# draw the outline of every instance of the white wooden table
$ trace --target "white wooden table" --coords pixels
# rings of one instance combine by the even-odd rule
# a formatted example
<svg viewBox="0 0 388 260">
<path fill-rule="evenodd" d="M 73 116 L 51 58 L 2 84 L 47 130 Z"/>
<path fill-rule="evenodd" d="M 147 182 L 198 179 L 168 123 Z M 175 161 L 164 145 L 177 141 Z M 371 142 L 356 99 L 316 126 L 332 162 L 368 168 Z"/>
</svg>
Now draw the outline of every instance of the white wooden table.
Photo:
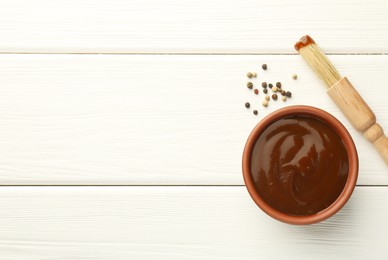
<svg viewBox="0 0 388 260">
<path fill-rule="evenodd" d="M 354 130 L 326 95 L 324 86 L 293 49 L 294 42 L 307 33 L 314 37 L 342 74 L 348 76 L 375 112 L 381 125 L 388 130 L 388 5 L 385 0 L 355 1 L 323 0 L 319 1 L 199 0 L 141 0 L 137 1 L 109 0 L 0 0 L 0 259 L 300 259 L 388 259 L 388 169 L 368 142 Z M 282 107 L 296 104 L 311 105 L 325 109 L 341 120 L 353 136 L 359 152 L 360 164 L 358 184 L 350 201 L 338 214 L 326 221 L 312 226 L 292 226 L 273 220 L 256 207 L 244 187 L 241 171 L 241 155 L 246 138 L 256 123 L 270 112 Z M 258 71 L 260 77 L 253 82 L 280 80 L 294 94 L 288 103 L 272 102 L 267 109 L 260 107 L 261 99 L 245 88 L 247 71 Z M 259 115 L 255 116 L 243 107 L 246 100 L 259 109 Z M 265 73 L 258 68 L 265 62 L 270 67 Z M 289 76 L 295 72 L 300 77 L 295 82 Z"/>
</svg>

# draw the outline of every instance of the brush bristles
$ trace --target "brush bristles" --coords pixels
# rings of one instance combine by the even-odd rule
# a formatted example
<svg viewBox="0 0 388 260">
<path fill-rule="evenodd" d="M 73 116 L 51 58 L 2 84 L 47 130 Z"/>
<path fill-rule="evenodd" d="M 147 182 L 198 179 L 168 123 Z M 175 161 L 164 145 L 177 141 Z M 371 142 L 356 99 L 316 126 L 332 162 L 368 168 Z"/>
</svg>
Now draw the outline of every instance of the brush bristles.
<svg viewBox="0 0 388 260">
<path fill-rule="evenodd" d="M 298 50 L 301 55 L 315 72 L 325 83 L 329 87 L 333 86 L 337 82 L 342 78 L 331 62 L 321 50 L 318 45 L 314 43 L 315 44 L 310 44 Z"/>
</svg>

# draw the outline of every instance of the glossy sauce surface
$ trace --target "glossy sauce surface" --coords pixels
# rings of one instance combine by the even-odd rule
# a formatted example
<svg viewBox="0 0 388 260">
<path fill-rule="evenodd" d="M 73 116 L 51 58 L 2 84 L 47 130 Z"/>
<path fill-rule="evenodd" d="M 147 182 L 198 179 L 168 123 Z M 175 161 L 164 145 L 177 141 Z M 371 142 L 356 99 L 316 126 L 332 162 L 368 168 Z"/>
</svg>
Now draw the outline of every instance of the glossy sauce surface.
<svg viewBox="0 0 388 260">
<path fill-rule="evenodd" d="M 347 152 L 342 140 L 335 131 L 322 121 L 308 117 L 291 117 L 278 120 L 265 129 L 256 142 L 252 153 L 251 164 L 252 175 L 257 192 L 271 207 L 289 215 L 311 215 L 323 210 L 333 203 L 341 193 L 346 183 L 349 167 Z"/>
</svg>

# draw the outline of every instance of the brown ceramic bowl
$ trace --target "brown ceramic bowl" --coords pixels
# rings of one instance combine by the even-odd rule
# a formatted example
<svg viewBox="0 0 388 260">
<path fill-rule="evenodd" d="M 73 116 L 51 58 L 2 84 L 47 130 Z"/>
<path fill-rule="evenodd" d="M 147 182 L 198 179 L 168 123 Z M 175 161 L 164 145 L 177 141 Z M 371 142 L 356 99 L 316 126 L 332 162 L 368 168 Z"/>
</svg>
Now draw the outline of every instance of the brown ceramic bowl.
<svg viewBox="0 0 388 260">
<path fill-rule="evenodd" d="M 256 204 L 266 213 L 270 216 L 280 221 L 291 224 L 301 225 L 317 223 L 330 217 L 339 211 L 346 203 L 350 197 L 355 187 L 358 175 L 358 157 L 355 145 L 350 135 L 344 126 L 334 117 L 328 113 L 320 109 L 308 106 L 292 106 L 280 109 L 272 113 L 259 122 L 253 130 L 247 140 L 243 154 L 242 166 L 244 181 L 249 193 Z M 258 138 L 269 125 L 283 118 L 291 116 L 301 116 L 318 119 L 331 127 L 339 136 L 342 140 L 347 152 L 349 164 L 349 169 L 347 179 L 344 188 L 338 197 L 333 203 L 323 210 L 311 215 L 289 215 L 275 209 L 268 204 L 264 200 L 256 190 L 251 172 L 251 161 L 253 149 Z"/>
</svg>

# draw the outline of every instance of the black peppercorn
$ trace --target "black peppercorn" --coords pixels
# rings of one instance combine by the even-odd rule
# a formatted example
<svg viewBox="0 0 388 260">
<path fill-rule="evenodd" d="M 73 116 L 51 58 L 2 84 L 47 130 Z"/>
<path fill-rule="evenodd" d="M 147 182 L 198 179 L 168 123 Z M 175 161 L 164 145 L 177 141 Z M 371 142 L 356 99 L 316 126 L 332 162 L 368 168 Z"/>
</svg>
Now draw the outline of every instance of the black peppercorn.
<svg viewBox="0 0 388 260">
<path fill-rule="evenodd" d="M 281 82 L 277 82 L 276 85 L 278 88 L 281 88 Z"/>
<path fill-rule="evenodd" d="M 248 102 L 246 102 L 245 105 L 246 108 L 249 108 L 250 107 L 250 103 Z"/>
<path fill-rule="evenodd" d="M 247 82 L 247 87 L 250 89 L 252 89 L 253 85 L 253 83 L 251 82 Z"/>
<path fill-rule="evenodd" d="M 285 96 L 286 92 L 285 90 L 281 90 L 281 95 L 284 96 Z"/>
<path fill-rule="evenodd" d="M 277 94 L 273 94 L 272 97 L 273 100 L 277 100 L 278 97 Z"/>
<path fill-rule="evenodd" d="M 257 110 L 253 110 L 254 115 L 257 115 L 258 113 L 258 111 Z"/>
<path fill-rule="evenodd" d="M 267 64 L 262 64 L 262 68 L 263 70 L 267 70 Z"/>
<path fill-rule="evenodd" d="M 264 88 L 263 91 L 263 93 L 267 94 L 268 93 L 268 89 L 266 88 Z"/>
<path fill-rule="evenodd" d="M 290 98 L 292 95 L 293 94 L 289 91 L 288 90 L 285 94 L 286 96 Z"/>
<path fill-rule="evenodd" d="M 262 86 L 263 88 L 267 88 L 267 82 L 262 82 Z"/>
</svg>

